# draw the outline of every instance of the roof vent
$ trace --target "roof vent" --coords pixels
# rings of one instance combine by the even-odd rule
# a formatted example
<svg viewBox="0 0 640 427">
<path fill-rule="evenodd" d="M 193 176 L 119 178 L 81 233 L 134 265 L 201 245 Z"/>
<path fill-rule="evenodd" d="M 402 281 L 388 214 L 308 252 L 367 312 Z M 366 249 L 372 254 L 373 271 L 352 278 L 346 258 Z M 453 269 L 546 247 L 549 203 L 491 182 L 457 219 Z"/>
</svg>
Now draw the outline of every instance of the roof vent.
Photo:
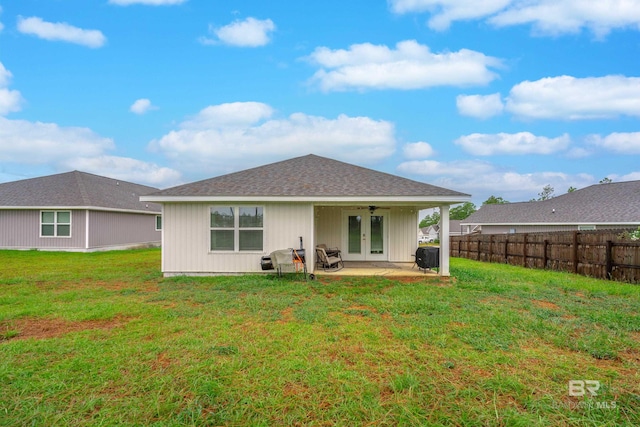
<svg viewBox="0 0 640 427">
<path fill-rule="evenodd" d="M 552 213 L 555 213 L 555 208 L 553 208 L 552 211 Z"/>
</svg>

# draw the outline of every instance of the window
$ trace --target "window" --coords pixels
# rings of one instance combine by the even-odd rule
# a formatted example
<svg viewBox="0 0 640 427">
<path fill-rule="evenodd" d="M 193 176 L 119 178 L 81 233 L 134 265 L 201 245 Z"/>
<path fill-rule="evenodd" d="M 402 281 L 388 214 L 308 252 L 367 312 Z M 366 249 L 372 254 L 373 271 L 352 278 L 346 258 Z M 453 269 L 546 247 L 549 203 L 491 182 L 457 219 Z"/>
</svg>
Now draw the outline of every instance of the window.
<svg viewBox="0 0 640 427">
<path fill-rule="evenodd" d="M 579 225 L 578 228 L 579 231 L 592 231 L 596 230 L 596 226 L 594 225 Z"/>
<path fill-rule="evenodd" d="M 41 211 L 40 221 L 41 237 L 71 237 L 71 211 Z"/>
<path fill-rule="evenodd" d="M 155 230 L 158 231 L 162 230 L 162 216 L 160 215 L 156 215 L 155 220 Z"/>
<path fill-rule="evenodd" d="M 210 208 L 210 251 L 263 251 L 263 207 L 249 207 L 214 206 Z"/>
</svg>

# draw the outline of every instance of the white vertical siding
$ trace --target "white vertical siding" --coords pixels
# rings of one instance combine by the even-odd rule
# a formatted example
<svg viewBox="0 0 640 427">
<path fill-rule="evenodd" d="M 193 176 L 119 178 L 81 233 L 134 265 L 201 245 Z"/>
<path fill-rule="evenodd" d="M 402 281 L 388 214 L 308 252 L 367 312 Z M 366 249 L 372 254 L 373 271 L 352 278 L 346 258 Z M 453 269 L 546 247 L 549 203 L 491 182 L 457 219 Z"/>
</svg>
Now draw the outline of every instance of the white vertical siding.
<svg viewBox="0 0 640 427">
<path fill-rule="evenodd" d="M 411 262 L 415 260 L 413 256 L 417 248 L 417 236 L 418 210 L 410 207 L 395 207 L 391 209 L 390 217 L 389 248 L 389 261 L 396 262 Z"/>
<path fill-rule="evenodd" d="M 342 229 L 342 208 L 338 207 L 333 207 L 321 206 L 315 208 L 315 228 L 316 244 L 325 244 L 329 247 L 340 247 L 342 244 L 342 239 L 341 235 Z"/>
<path fill-rule="evenodd" d="M 280 203 L 258 204 L 264 207 L 264 250 L 260 252 L 245 252 L 227 253 L 213 252 L 209 251 L 210 239 L 210 221 L 209 210 L 212 204 L 198 203 L 186 203 L 174 204 L 168 203 L 164 205 L 163 218 L 163 272 L 170 274 L 193 273 L 238 273 L 261 272 L 260 261 L 261 257 L 270 254 L 273 250 L 299 247 L 299 237 L 302 237 L 307 250 L 313 243 L 313 208 L 311 204 L 298 204 Z M 256 204 L 245 204 L 216 202 L 215 205 L 246 206 L 255 206 Z"/>
</svg>

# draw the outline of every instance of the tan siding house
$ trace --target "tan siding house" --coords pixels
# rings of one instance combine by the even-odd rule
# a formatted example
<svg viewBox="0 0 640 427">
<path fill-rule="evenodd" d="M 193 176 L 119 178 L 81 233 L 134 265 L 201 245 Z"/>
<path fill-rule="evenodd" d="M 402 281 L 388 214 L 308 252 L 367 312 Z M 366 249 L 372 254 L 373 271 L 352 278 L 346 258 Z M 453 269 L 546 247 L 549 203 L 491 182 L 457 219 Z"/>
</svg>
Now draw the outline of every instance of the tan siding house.
<svg viewBox="0 0 640 427">
<path fill-rule="evenodd" d="M 417 247 L 416 232 L 419 210 L 438 206 L 447 212 L 449 205 L 470 200 L 469 195 L 314 155 L 309 155 L 164 190 L 141 197 L 142 201 L 163 204 L 163 218 L 162 269 L 165 276 L 261 273 L 261 257 L 277 250 L 303 246 L 307 254 L 307 269 L 314 272 L 315 246 L 322 243 L 330 247 L 340 247 L 344 260 L 412 262 Z M 448 275 L 448 248 L 442 248 L 440 274 Z"/>
<path fill-rule="evenodd" d="M 33 250 L 90 251 L 128 248 L 143 245 L 160 245 L 161 231 L 156 229 L 156 217 L 162 214 L 160 205 L 141 202 L 139 196 L 159 190 L 155 188 L 76 171 L 0 184 L 0 249 Z"/>
</svg>

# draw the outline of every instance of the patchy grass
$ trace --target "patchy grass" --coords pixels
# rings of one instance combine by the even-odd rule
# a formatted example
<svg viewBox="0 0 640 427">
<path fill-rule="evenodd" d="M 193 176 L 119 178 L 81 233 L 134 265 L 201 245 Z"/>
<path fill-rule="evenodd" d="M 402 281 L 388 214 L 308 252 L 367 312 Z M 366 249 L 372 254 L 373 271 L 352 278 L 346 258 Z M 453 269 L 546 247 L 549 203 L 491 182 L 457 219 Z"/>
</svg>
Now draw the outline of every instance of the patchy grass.
<svg viewBox="0 0 640 427">
<path fill-rule="evenodd" d="M 492 426 L 496 425 L 611 426 L 640 424 L 640 287 L 565 274 L 453 259 L 451 281 L 406 283 L 382 278 L 346 278 L 304 282 L 267 276 L 163 279 L 160 274 L 158 249 L 86 254 L 0 251 L 0 425 L 405 425 Z M 568 396 L 569 380 L 593 380 L 601 382 L 596 396 Z"/>
</svg>

